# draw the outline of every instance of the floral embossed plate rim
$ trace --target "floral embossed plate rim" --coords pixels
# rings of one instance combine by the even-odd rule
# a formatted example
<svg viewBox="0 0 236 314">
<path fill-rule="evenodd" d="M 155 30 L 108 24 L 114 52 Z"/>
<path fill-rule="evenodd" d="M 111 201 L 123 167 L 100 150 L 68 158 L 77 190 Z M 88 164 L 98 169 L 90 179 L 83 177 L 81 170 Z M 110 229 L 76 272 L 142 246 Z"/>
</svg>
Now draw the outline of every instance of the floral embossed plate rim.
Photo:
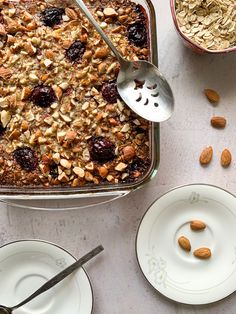
<svg viewBox="0 0 236 314">
<path fill-rule="evenodd" d="M 36 290 L 49 279 L 77 260 L 70 253 L 63 248 L 53 243 L 41 240 L 20 240 L 12 242 L 0 247 L 0 293 L 1 303 L 8 306 L 12 306 L 20 302 Z M 52 314 L 50 313 L 64 314 L 68 312 L 71 314 L 91 314 L 93 307 L 93 295 L 91 283 L 85 270 L 82 267 L 60 283 L 21 308 L 16 311 L 20 314 Z"/>
<path fill-rule="evenodd" d="M 205 304 L 214 302 L 226 297 L 235 291 L 236 287 L 236 240 L 234 236 L 236 225 L 236 201 L 235 196 L 223 189 L 212 185 L 202 184 L 191 184 L 174 189 L 168 192 L 155 201 L 148 209 L 144 215 L 139 226 L 136 238 L 136 252 L 138 263 L 143 274 L 149 283 L 158 291 L 170 299 L 179 302 L 189 304 Z M 208 260 L 200 260 L 194 257 L 192 252 L 196 249 L 205 246 L 210 247 L 212 251 L 212 257 Z M 179 247 L 177 239 L 181 234 L 188 237 L 192 245 L 192 251 L 188 253 L 184 251 Z M 206 230 L 199 232 L 195 232 L 190 229 L 189 220 L 199 219 L 204 221 L 207 225 Z"/>
</svg>

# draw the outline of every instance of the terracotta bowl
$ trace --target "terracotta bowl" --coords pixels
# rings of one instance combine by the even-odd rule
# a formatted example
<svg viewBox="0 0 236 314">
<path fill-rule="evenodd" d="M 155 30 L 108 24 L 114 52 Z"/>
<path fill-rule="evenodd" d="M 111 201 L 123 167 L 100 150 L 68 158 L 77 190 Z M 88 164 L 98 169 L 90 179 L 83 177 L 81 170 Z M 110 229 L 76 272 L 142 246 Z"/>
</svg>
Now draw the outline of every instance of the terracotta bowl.
<svg viewBox="0 0 236 314">
<path fill-rule="evenodd" d="M 227 49 L 219 50 L 211 50 L 203 47 L 198 44 L 186 36 L 180 29 L 178 24 L 176 15 L 175 4 L 176 0 L 170 0 L 170 2 L 171 12 L 175 27 L 178 33 L 183 41 L 185 45 L 195 52 L 199 54 L 206 54 L 204 53 L 213 54 L 218 54 L 229 53 L 233 51 L 236 51 L 236 46 Z"/>
</svg>

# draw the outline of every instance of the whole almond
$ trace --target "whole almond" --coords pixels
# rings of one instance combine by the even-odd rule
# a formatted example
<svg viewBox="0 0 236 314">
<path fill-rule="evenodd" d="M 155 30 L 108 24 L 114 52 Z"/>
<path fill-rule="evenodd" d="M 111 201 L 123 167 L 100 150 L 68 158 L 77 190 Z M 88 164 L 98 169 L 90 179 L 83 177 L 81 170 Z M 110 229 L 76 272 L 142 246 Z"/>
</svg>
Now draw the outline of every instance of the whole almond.
<svg viewBox="0 0 236 314">
<path fill-rule="evenodd" d="M 199 220 L 193 220 L 192 222 L 191 220 L 190 227 L 191 229 L 195 231 L 205 230 L 204 229 L 206 228 L 206 224 L 203 222 Z"/>
<path fill-rule="evenodd" d="M 232 158 L 232 156 L 229 150 L 228 149 L 224 149 L 221 155 L 221 164 L 223 167 L 227 167 L 231 164 Z"/>
<path fill-rule="evenodd" d="M 66 8 L 65 11 L 66 14 L 70 19 L 75 20 L 79 17 L 78 16 L 76 12 L 72 9 L 70 8 Z"/>
<path fill-rule="evenodd" d="M 106 58 L 109 54 L 109 50 L 108 49 L 104 47 L 105 48 L 99 48 L 95 51 L 94 58 L 98 58 L 102 59 Z"/>
<path fill-rule="evenodd" d="M 226 119 L 224 117 L 218 116 L 214 116 L 216 117 L 212 117 L 211 121 L 211 125 L 216 128 L 225 128 L 226 124 Z"/>
<path fill-rule="evenodd" d="M 207 259 L 211 257 L 211 250 L 209 248 L 203 247 L 201 248 L 200 248 L 194 251 L 193 253 L 195 257 L 202 259 Z"/>
<path fill-rule="evenodd" d="M 186 237 L 182 236 L 178 239 L 178 242 L 181 248 L 184 249 L 184 250 L 189 252 L 191 250 L 191 246 L 190 242 Z"/>
<path fill-rule="evenodd" d="M 210 89 L 205 89 L 204 92 L 206 96 L 211 103 L 218 103 L 220 99 L 220 97 L 218 93 L 214 90 Z"/>
<path fill-rule="evenodd" d="M 199 160 L 202 165 L 206 165 L 209 164 L 212 159 L 213 155 L 213 150 L 212 146 L 208 146 L 210 147 L 206 147 L 202 152 L 200 156 Z"/>
</svg>

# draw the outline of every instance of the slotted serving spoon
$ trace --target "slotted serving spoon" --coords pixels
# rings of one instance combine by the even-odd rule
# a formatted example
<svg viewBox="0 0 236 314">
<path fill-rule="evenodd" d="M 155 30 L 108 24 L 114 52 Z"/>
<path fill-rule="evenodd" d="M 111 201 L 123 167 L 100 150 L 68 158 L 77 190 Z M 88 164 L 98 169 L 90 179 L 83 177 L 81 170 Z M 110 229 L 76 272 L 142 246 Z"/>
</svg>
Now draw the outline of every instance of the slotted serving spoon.
<svg viewBox="0 0 236 314">
<path fill-rule="evenodd" d="M 174 99 L 172 91 L 168 83 L 157 67 L 151 63 L 146 61 L 137 61 L 131 62 L 124 59 L 109 38 L 105 34 L 88 9 L 82 0 L 75 0 L 75 1 L 79 7 L 96 29 L 103 39 L 113 52 L 120 64 L 120 71 L 117 80 L 117 86 L 119 94 L 126 104 L 135 112 L 140 116 L 150 121 L 157 122 L 162 122 L 170 118 L 174 109 Z"/>
</svg>

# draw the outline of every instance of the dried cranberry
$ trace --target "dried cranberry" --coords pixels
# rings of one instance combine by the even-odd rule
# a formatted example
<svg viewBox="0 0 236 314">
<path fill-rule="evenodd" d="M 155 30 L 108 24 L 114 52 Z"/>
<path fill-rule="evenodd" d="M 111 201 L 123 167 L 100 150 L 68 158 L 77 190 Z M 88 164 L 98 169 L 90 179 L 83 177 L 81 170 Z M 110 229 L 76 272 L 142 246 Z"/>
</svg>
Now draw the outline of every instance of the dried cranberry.
<svg viewBox="0 0 236 314">
<path fill-rule="evenodd" d="M 129 167 L 129 171 L 130 169 L 133 173 L 133 171 L 138 171 L 143 172 L 143 171 L 145 168 L 145 164 L 143 160 L 139 158 L 136 158 Z"/>
<path fill-rule="evenodd" d="M 5 129 L 0 121 L 0 136 L 3 136 L 6 130 L 6 127 Z"/>
<path fill-rule="evenodd" d="M 53 7 L 51 8 L 46 9 L 41 13 L 41 17 L 43 22 L 46 26 L 52 27 L 56 25 L 61 23 L 63 14 L 65 13 L 65 10 L 62 8 Z"/>
<path fill-rule="evenodd" d="M 129 25 L 128 30 L 128 38 L 130 42 L 139 47 L 143 47 L 143 46 L 147 45 L 147 33 L 145 24 L 141 21 L 139 21 Z"/>
<path fill-rule="evenodd" d="M 89 141 L 89 149 L 90 155 L 92 159 L 101 162 L 105 162 L 114 159 L 115 155 L 115 145 L 107 138 L 101 136 L 95 137 L 97 136 L 93 136 Z"/>
<path fill-rule="evenodd" d="M 49 174 L 53 177 L 51 178 L 55 179 L 57 178 L 59 174 L 58 173 L 58 165 L 56 163 L 52 162 L 49 164 Z"/>
<path fill-rule="evenodd" d="M 145 20 L 145 13 L 144 15 L 145 10 L 144 7 L 139 4 L 137 4 L 135 8 L 135 11 L 138 15 L 139 19 L 144 20 Z"/>
<path fill-rule="evenodd" d="M 118 92 L 116 83 L 108 83 L 104 85 L 103 84 L 102 91 L 102 95 L 103 97 L 107 102 L 112 104 L 117 102 L 117 99 L 119 95 Z"/>
<path fill-rule="evenodd" d="M 39 85 L 34 88 L 31 94 L 31 99 L 35 105 L 45 108 L 50 107 L 52 103 L 56 101 L 56 96 L 54 91 L 52 88 L 52 87 L 44 85 Z"/>
<path fill-rule="evenodd" d="M 84 54 L 86 49 L 86 45 L 79 40 L 77 40 L 67 49 L 66 53 L 66 57 L 73 63 L 77 62 L 81 60 Z"/>
<path fill-rule="evenodd" d="M 36 153 L 29 147 L 28 147 L 24 146 L 26 147 L 17 148 L 13 153 L 13 155 L 18 164 L 20 165 L 22 169 L 26 170 L 28 172 L 33 171 L 37 168 L 38 164 L 38 159 Z"/>
</svg>

